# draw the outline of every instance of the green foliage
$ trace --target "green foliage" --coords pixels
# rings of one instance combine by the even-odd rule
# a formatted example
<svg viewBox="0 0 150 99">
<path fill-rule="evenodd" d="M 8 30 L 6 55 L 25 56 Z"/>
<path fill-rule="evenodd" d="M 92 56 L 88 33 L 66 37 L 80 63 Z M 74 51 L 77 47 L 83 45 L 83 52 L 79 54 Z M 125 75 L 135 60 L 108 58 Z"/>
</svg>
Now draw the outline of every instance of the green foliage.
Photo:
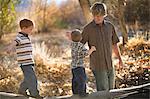
<svg viewBox="0 0 150 99">
<path fill-rule="evenodd" d="M 67 28 L 68 25 L 67 24 L 65 21 L 59 18 L 55 21 L 54 26 L 55 26 L 59 28 Z"/>
<path fill-rule="evenodd" d="M 0 38 L 1 40 L 2 35 L 9 32 L 13 32 L 11 31 L 14 30 L 15 24 L 16 15 L 15 6 L 21 1 L 17 0 L 0 0 Z"/>
</svg>

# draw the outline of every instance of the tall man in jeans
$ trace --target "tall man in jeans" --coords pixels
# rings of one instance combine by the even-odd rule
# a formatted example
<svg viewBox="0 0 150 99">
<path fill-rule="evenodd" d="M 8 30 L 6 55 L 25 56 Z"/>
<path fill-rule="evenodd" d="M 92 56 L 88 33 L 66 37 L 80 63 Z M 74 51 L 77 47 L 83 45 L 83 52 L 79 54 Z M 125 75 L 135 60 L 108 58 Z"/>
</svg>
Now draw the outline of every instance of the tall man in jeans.
<svg viewBox="0 0 150 99">
<path fill-rule="evenodd" d="M 90 59 L 90 66 L 96 80 L 96 83 L 97 91 L 108 90 L 113 89 L 114 87 L 114 74 L 115 74 L 113 65 L 112 64 L 112 49 L 114 52 L 119 60 L 119 65 L 121 68 L 122 64 L 122 59 L 121 59 L 117 44 L 119 41 L 118 37 L 117 36 L 113 25 L 109 22 L 105 20 L 104 19 L 107 14 L 106 13 L 106 8 L 105 4 L 96 2 L 91 8 L 92 16 L 93 14 L 93 19 L 90 23 L 85 26 L 83 30 L 82 37 L 83 38 L 81 42 L 84 44 L 87 42 L 90 49 L 91 47 L 91 45 L 96 47 L 96 51 L 91 54 Z"/>
</svg>

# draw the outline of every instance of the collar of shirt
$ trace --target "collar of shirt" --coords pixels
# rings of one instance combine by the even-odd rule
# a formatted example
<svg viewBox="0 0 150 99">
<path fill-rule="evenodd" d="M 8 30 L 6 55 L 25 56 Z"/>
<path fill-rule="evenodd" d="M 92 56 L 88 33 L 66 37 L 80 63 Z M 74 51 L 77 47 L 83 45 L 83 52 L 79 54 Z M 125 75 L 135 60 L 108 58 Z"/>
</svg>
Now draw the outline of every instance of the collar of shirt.
<svg viewBox="0 0 150 99">
<path fill-rule="evenodd" d="M 84 45 L 80 42 L 73 42 L 72 40 L 71 47 L 76 50 L 81 50 Z"/>
<path fill-rule="evenodd" d="M 22 32 L 18 32 L 21 34 L 27 37 L 28 37 L 28 34 Z"/>
<path fill-rule="evenodd" d="M 100 27 L 105 25 L 106 24 L 106 20 L 104 20 L 102 24 L 96 24 L 94 20 L 93 19 L 92 24 L 95 26 L 100 26 Z"/>
</svg>

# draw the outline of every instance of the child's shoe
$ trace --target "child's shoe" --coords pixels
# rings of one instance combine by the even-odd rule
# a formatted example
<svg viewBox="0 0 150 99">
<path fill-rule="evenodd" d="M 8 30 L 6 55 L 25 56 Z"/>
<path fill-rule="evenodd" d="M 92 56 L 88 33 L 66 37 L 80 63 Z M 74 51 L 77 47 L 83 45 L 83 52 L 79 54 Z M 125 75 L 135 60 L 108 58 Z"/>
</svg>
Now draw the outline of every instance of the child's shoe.
<svg viewBox="0 0 150 99">
<path fill-rule="evenodd" d="M 26 97 L 28 97 L 28 96 L 27 92 L 24 92 L 18 91 L 18 94 L 20 94 Z"/>
<path fill-rule="evenodd" d="M 81 97 L 87 97 L 89 93 L 83 93 L 78 95 Z"/>
<path fill-rule="evenodd" d="M 37 99 L 41 99 L 45 98 L 39 95 L 35 96 L 30 96 Z"/>
</svg>

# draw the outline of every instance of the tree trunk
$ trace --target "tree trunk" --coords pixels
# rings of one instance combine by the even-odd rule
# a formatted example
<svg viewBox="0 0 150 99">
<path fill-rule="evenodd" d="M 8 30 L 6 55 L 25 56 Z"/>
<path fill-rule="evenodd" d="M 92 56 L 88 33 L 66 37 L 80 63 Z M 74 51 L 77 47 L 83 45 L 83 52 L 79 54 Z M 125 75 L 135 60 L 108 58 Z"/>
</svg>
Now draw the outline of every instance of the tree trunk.
<svg viewBox="0 0 150 99">
<path fill-rule="evenodd" d="M 122 32 L 123 41 L 123 45 L 125 45 L 128 41 L 127 29 L 126 28 L 124 20 L 123 22 L 124 18 L 122 17 L 120 17 L 119 20 L 120 27 Z"/>
<path fill-rule="evenodd" d="M 124 16 L 123 11 L 124 13 L 123 9 L 124 11 L 123 3 L 124 2 L 120 0 L 119 2 L 118 0 L 118 12 L 119 24 L 122 32 L 123 40 L 123 45 L 124 45 L 128 42 L 128 38 L 127 31 L 125 23 Z"/>
<path fill-rule="evenodd" d="M 43 16 L 43 31 L 42 29 L 43 32 L 47 32 L 46 21 L 46 17 L 47 5 L 47 0 L 44 1 Z"/>
<path fill-rule="evenodd" d="M 88 0 L 79 0 L 80 5 L 83 11 L 83 13 L 87 23 L 91 21 L 92 20 L 92 16 L 90 10 L 90 1 Z"/>
</svg>

